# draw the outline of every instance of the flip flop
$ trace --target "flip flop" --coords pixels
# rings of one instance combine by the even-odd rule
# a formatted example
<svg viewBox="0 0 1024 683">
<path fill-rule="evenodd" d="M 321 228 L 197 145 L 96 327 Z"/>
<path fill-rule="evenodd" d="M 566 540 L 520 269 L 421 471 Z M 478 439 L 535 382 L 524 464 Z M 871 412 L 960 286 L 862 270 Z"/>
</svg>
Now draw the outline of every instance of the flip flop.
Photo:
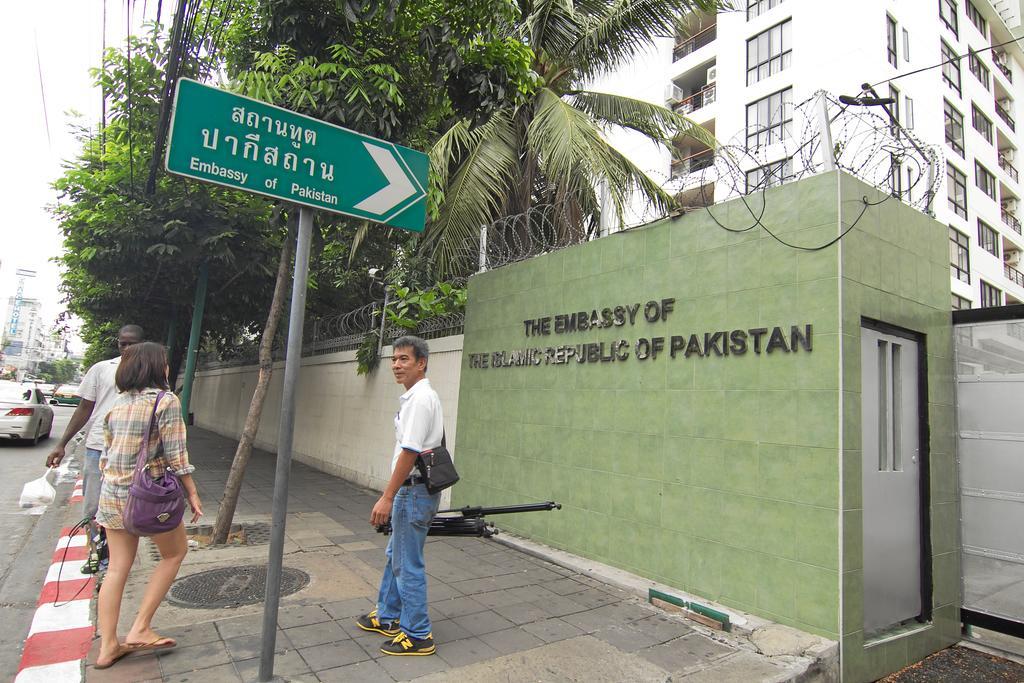
<svg viewBox="0 0 1024 683">
<path fill-rule="evenodd" d="M 127 642 L 123 643 L 124 648 L 129 648 L 129 652 L 149 651 L 171 649 L 176 647 L 177 643 L 173 638 L 160 636 L 148 643 L 131 643 Z"/>
<path fill-rule="evenodd" d="M 113 657 L 109 663 L 100 665 L 98 662 L 94 664 L 94 668 L 98 670 L 106 670 L 135 650 L 122 646 L 118 653 Z"/>
</svg>

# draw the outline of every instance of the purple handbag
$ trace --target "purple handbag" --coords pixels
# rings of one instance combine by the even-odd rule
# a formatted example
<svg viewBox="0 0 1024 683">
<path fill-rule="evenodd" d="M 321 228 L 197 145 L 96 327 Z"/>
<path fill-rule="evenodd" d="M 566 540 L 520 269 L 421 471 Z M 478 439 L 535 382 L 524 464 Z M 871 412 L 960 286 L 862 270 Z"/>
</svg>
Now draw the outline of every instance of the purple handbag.
<svg viewBox="0 0 1024 683">
<path fill-rule="evenodd" d="M 127 502 L 122 516 L 125 530 L 136 536 L 150 536 L 174 530 L 182 521 L 185 508 L 184 493 L 177 476 L 167 468 L 157 477 L 151 476 L 147 464 L 149 457 L 149 439 L 152 427 L 156 421 L 157 407 L 166 392 L 162 391 L 156 397 L 151 417 L 145 428 L 142 443 L 137 460 Z"/>
</svg>

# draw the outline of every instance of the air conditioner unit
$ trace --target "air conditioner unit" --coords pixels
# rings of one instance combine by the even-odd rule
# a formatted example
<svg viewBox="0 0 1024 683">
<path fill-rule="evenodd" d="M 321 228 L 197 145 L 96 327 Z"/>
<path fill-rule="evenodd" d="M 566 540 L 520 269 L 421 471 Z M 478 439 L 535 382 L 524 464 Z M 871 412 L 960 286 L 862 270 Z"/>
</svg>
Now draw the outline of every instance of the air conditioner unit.
<svg viewBox="0 0 1024 683">
<path fill-rule="evenodd" d="M 998 99 L 997 102 L 1003 109 L 1008 111 L 1011 109 L 1013 100 L 1009 98 Z"/>
<path fill-rule="evenodd" d="M 717 89 L 713 83 L 705 87 L 703 94 L 703 104 L 707 105 L 715 102 L 716 98 L 716 91 Z"/>
<path fill-rule="evenodd" d="M 1021 256 L 1021 252 L 1018 250 L 1007 250 L 1009 251 L 1004 251 L 1003 256 L 1004 263 L 1007 265 L 1016 267 L 1020 264 Z"/>
<path fill-rule="evenodd" d="M 1017 199 L 1006 199 L 1001 203 L 1002 209 L 1010 213 L 1015 213 L 1017 209 Z"/>
<path fill-rule="evenodd" d="M 999 64 L 1005 66 L 1007 65 L 1007 53 L 1002 51 L 994 51 L 994 61 Z"/>
<path fill-rule="evenodd" d="M 1012 162 L 1014 159 L 1014 148 L 1007 148 L 999 151 L 999 155 L 1008 162 Z"/>
<path fill-rule="evenodd" d="M 713 66 L 707 69 L 707 73 L 706 80 L 708 84 L 716 82 L 717 70 L 717 66 Z"/>
<path fill-rule="evenodd" d="M 669 104 L 675 104 L 685 99 L 685 93 L 679 86 L 674 83 L 670 83 L 666 85 L 665 94 L 665 98 Z"/>
</svg>

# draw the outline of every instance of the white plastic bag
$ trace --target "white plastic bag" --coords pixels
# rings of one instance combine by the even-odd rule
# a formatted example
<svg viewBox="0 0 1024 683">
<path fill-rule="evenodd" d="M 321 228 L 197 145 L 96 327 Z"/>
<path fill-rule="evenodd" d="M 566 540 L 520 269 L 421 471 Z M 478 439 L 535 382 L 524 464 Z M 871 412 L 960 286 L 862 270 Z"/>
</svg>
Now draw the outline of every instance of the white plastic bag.
<svg viewBox="0 0 1024 683">
<path fill-rule="evenodd" d="M 54 500 L 56 491 L 47 478 L 52 470 L 48 468 L 44 475 L 25 484 L 22 491 L 19 504 L 21 508 L 27 508 L 26 514 L 42 514 Z"/>
</svg>

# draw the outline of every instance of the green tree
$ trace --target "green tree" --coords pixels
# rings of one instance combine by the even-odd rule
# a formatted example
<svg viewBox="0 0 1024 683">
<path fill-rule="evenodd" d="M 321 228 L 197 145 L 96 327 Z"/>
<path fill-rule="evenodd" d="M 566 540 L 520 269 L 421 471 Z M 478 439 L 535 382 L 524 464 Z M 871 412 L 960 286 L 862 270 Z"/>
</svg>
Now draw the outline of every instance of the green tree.
<svg viewBox="0 0 1024 683">
<path fill-rule="evenodd" d="M 81 369 L 79 363 L 70 359 L 61 359 L 54 361 L 43 361 L 38 364 L 35 374 L 47 382 L 55 384 L 63 384 L 72 382 L 76 380 L 80 374 Z"/>
<path fill-rule="evenodd" d="M 109 96 L 109 121 L 99 137 L 84 128 L 77 131 L 83 150 L 55 184 L 60 199 L 52 209 L 64 236 L 62 288 L 69 310 L 84 319 L 83 337 L 89 344 L 87 363 L 116 354 L 111 341 L 121 324 L 141 324 L 149 338 L 163 341 L 173 320 L 177 330 L 176 349 L 180 360 L 188 327 L 199 264 L 209 263 L 210 277 L 204 328 L 212 339 L 228 344 L 242 330 L 258 331 L 272 291 L 274 269 L 284 232 L 282 218 L 276 216 L 270 203 L 256 196 L 160 174 L 153 194 L 144 194 L 143 185 L 153 149 L 162 91 L 167 47 L 155 27 L 147 37 L 130 39 L 130 51 L 107 50 L 102 68 L 95 70 L 97 82 Z M 200 76 L 205 67 L 196 62 L 187 73 Z"/>
<path fill-rule="evenodd" d="M 522 105 L 503 109 L 477 128 L 464 121 L 452 126 L 431 149 L 434 192 L 441 197 L 437 213 L 429 226 L 423 244 L 445 274 L 467 268 L 459 262 L 461 247 L 484 226 L 504 216 L 520 214 L 539 204 L 556 204 L 563 208 L 556 212 L 560 234 L 581 239 L 597 226 L 601 211 L 598 187 L 606 186 L 618 216 L 634 192 L 662 211 L 670 207 L 673 199 L 653 180 L 608 143 L 602 133 L 609 128 L 629 128 L 667 146 L 677 136 L 690 135 L 712 146 L 714 137 L 692 122 L 662 106 L 586 88 L 596 77 L 628 62 L 657 37 L 674 34 L 679 18 L 692 11 L 716 12 L 719 0 L 591 0 L 583 3 L 560 0 L 520 0 L 521 16 L 508 27 L 509 35 L 532 47 L 532 68 L 541 82 Z"/>
</svg>

